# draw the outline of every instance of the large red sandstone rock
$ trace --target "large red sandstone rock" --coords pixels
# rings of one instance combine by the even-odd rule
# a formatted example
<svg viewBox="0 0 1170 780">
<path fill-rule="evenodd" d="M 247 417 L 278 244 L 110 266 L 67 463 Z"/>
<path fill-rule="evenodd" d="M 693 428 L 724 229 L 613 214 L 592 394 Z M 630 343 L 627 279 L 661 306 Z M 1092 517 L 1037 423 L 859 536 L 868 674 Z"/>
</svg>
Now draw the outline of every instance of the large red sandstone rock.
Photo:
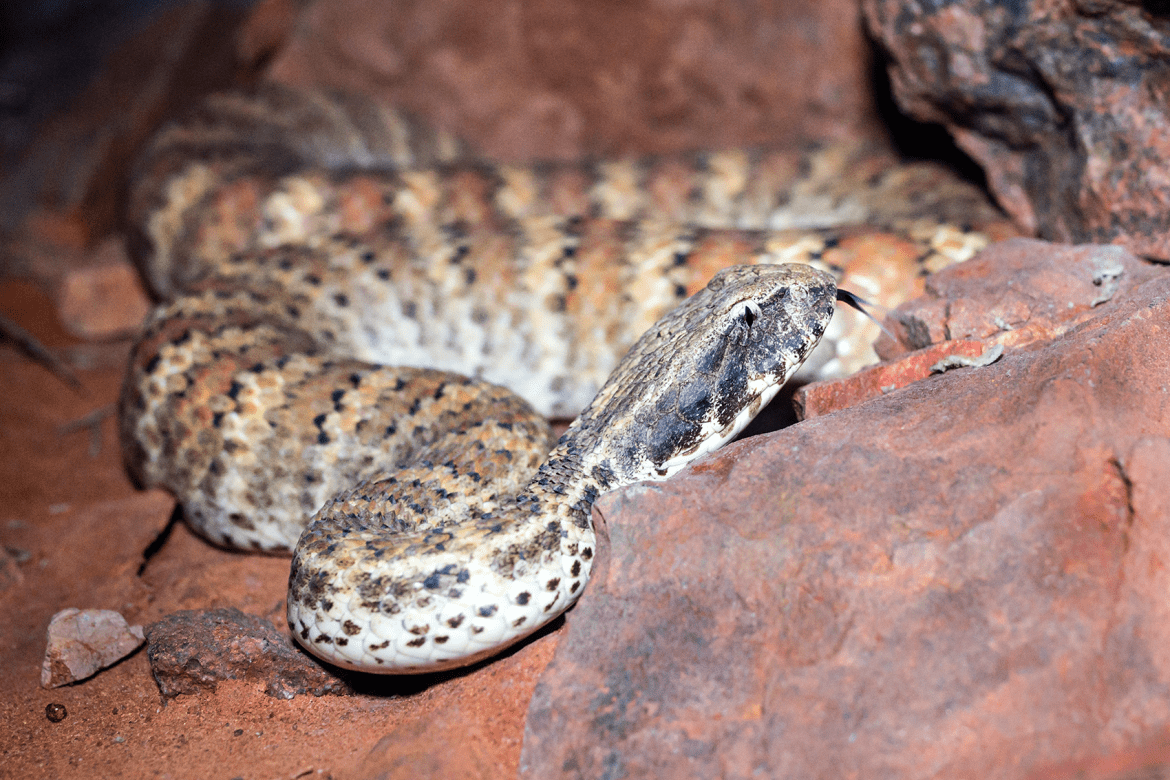
<svg viewBox="0 0 1170 780">
<path fill-rule="evenodd" d="M 948 268 L 925 279 L 924 294 L 900 305 L 886 321 L 896 331 L 897 343 L 883 334 L 873 346 L 884 362 L 843 380 L 816 383 L 799 388 L 793 396 L 802 419 L 819 415 L 877 397 L 943 370 L 939 363 L 976 365 L 993 361 L 1004 348 L 1018 348 L 1034 342 L 1049 341 L 1101 313 L 1098 307 L 1117 297 L 1124 298 L 1137 287 L 1164 272 L 1161 267 L 1139 259 L 1120 247 L 1095 245 L 1063 246 L 1027 239 L 1011 239 L 968 261 Z"/>
<path fill-rule="evenodd" d="M 607 520 L 611 542 L 530 704 L 522 766 L 524 777 L 782 777 L 1011 778 L 1147 743 L 1161 735 L 1170 718 L 1170 502 L 1164 494 L 1170 474 L 1170 277 L 1162 272 L 1114 296 L 1065 333 L 1008 349 L 1000 361 L 982 368 L 949 371 L 865 403 L 730 447 L 671 482 L 638 486 L 603 498 L 597 507 Z M 984 256 L 986 280 L 996 280 L 997 256 L 1009 267 L 1020 246 L 995 247 Z M 1035 266 L 1059 267 L 1065 250 L 1028 245 Z"/>
<path fill-rule="evenodd" d="M 1058 3 L 1029 0 L 1008 3 L 973 0 L 943 3 L 906 3 L 895 0 L 863 0 L 864 10 L 874 34 L 892 56 L 891 79 L 899 106 L 920 120 L 943 123 L 958 142 L 986 171 L 990 185 L 1002 205 L 1027 230 L 1054 241 L 1118 243 L 1139 255 L 1170 258 L 1170 185 L 1167 158 L 1170 153 L 1170 59 L 1170 32 L 1156 4 L 1106 0 Z"/>
<path fill-rule="evenodd" d="M 369 92 L 458 132 L 482 152 L 499 159 L 569 158 L 619 152 L 666 152 L 708 147 L 850 138 L 875 132 L 875 116 L 868 78 L 868 49 L 854 0 L 773 0 L 745 5 L 707 0 L 684 3 L 597 3 L 586 0 L 502 0 L 371 3 L 366 0 L 317 0 L 306 7 L 285 47 L 275 57 L 268 72 L 273 78 L 293 84 L 338 87 Z M 268 28 L 267 15 L 250 26 Z"/>
</svg>

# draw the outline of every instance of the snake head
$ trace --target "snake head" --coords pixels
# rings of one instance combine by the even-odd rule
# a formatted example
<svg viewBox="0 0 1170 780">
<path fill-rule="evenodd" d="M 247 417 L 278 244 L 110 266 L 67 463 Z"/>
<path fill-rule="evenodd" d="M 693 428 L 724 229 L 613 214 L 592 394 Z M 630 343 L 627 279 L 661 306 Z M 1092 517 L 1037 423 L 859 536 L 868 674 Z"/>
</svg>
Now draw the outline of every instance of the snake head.
<svg viewBox="0 0 1170 780">
<path fill-rule="evenodd" d="M 770 400 L 814 349 L 833 315 L 837 289 L 832 276 L 804 264 L 734 266 L 719 271 L 708 285 L 664 317 L 637 341 L 579 421 L 585 430 L 605 431 L 603 471 L 613 472 L 620 481 L 665 478 L 704 453 L 713 451 L 736 436 Z"/>
</svg>

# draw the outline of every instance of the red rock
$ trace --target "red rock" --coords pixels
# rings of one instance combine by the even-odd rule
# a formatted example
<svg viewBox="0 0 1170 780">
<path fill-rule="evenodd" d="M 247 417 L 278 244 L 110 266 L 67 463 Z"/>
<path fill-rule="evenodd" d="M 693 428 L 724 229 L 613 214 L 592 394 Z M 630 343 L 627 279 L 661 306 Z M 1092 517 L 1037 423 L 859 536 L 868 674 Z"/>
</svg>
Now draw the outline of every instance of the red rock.
<svg viewBox="0 0 1170 780">
<path fill-rule="evenodd" d="M 631 487 L 599 501 L 612 539 L 532 699 L 526 729 L 521 775 L 538 779 L 570 776 L 1016 778 L 1064 762 L 1085 760 L 1145 743 L 1164 732 L 1170 711 L 1170 506 L 1163 489 L 1170 477 L 1170 403 L 1164 390 L 1170 371 L 1170 276 L 1163 271 L 1126 289 L 1127 271 L 1116 294 L 1058 336 L 1011 349 L 992 366 L 947 372 L 864 403 L 726 448 L 672 481 Z M 1031 247 L 1032 262 L 1049 274 L 1062 267 L 1069 249 Z M 1004 288 L 991 284 L 982 305 L 992 307 Z M 989 265 L 982 279 L 1010 278 Z"/>
<path fill-rule="evenodd" d="M 1123 296 L 1161 273 L 1160 267 L 1137 258 L 1120 247 L 1055 245 L 1028 239 L 1014 239 L 996 244 L 968 262 L 949 267 L 927 278 L 924 295 L 897 308 L 889 319 L 902 334 L 897 346 L 885 337 L 874 346 L 883 360 L 950 339 L 976 339 L 1011 348 L 1052 339 L 1101 313 L 1098 308 L 1116 296 Z"/>
<path fill-rule="evenodd" d="M 931 368 L 949 356 L 961 356 L 967 358 L 979 358 L 984 354 L 985 346 L 982 342 L 971 340 L 943 342 L 909 354 L 892 363 L 885 363 L 870 367 L 843 379 L 811 383 L 796 390 L 793 399 L 799 420 L 822 415 L 878 397 L 930 376 L 934 372 Z"/>
<path fill-rule="evenodd" d="M 300 86 L 330 86 L 369 92 L 458 133 L 479 150 L 497 159 L 567 158 L 632 151 L 655 153 L 750 144 L 789 144 L 804 140 L 856 138 L 877 133 L 865 43 L 854 2 L 770 2 L 749 7 L 712 1 L 682 4 L 598 4 L 582 0 L 554 0 L 406 3 L 371 4 L 362 0 L 325 0 L 307 5 L 288 43 L 271 64 L 270 77 Z"/>
<path fill-rule="evenodd" d="M 934 273 L 925 280 L 925 294 L 898 307 L 886 321 L 900 336 L 898 343 L 883 335 L 874 346 L 885 362 L 841 379 L 809 384 L 798 389 L 792 397 L 800 419 L 816 416 L 875 398 L 936 373 L 938 363 L 948 356 L 970 359 L 992 359 L 995 347 L 1017 348 L 1036 341 L 1052 339 L 1099 313 L 1095 308 L 1157 275 L 1157 268 L 1116 246 L 1063 246 L 1027 239 L 1013 239 L 995 244 L 971 260 Z"/>
<path fill-rule="evenodd" d="M 1103 756 L 1076 761 L 1064 762 L 1039 769 L 1029 775 L 1029 780 L 1131 780 L 1158 779 L 1170 776 L 1170 733 L 1163 732 L 1142 745 Z"/>
<path fill-rule="evenodd" d="M 1007 4 L 966 0 L 962 2 L 909 4 L 895 0 L 863 0 L 863 7 L 872 32 L 891 57 L 890 77 L 899 106 L 919 120 L 944 124 L 954 138 L 985 170 L 989 184 L 1002 206 L 1029 232 L 1056 241 L 1116 243 L 1139 255 L 1170 259 L 1170 180 L 1164 175 L 1170 148 L 1170 111 L 1164 94 L 1170 66 L 1164 54 L 1170 41 L 1163 14 L 1152 5 L 1109 0 L 1086 3 L 1054 3 L 1029 0 Z"/>
</svg>

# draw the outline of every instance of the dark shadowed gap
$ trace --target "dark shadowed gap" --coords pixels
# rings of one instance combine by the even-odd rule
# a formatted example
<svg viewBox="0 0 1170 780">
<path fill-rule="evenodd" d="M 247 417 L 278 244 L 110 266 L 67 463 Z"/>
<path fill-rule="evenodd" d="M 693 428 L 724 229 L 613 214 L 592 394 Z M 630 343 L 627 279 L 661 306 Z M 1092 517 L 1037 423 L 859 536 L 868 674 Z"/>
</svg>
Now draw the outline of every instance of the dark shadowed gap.
<svg viewBox="0 0 1170 780">
<path fill-rule="evenodd" d="M 983 170 L 976 162 L 957 146 L 951 136 L 942 125 L 917 121 L 901 111 L 893 95 L 888 69 L 891 60 L 871 38 L 873 57 L 870 73 L 871 85 L 878 114 L 887 131 L 889 140 L 900 155 L 908 161 L 933 161 L 947 166 L 962 178 L 975 184 L 987 192 L 987 181 Z"/>
</svg>

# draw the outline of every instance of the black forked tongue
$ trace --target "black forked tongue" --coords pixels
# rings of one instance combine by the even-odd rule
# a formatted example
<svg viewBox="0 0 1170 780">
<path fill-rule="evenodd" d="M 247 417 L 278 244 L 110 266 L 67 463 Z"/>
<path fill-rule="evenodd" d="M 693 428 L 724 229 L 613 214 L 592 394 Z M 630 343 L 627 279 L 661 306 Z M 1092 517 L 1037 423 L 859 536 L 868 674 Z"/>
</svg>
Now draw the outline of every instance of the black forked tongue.
<svg viewBox="0 0 1170 780">
<path fill-rule="evenodd" d="M 872 309 L 882 309 L 888 316 L 889 310 L 879 305 L 871 303 L 849 291 L 838 287 L 836 293 L 836 300 L 858 311 L 871 320 L 888 336 L 896 342 L 898 338 L 880 322 L 867 308 Z"/>
</svg>

